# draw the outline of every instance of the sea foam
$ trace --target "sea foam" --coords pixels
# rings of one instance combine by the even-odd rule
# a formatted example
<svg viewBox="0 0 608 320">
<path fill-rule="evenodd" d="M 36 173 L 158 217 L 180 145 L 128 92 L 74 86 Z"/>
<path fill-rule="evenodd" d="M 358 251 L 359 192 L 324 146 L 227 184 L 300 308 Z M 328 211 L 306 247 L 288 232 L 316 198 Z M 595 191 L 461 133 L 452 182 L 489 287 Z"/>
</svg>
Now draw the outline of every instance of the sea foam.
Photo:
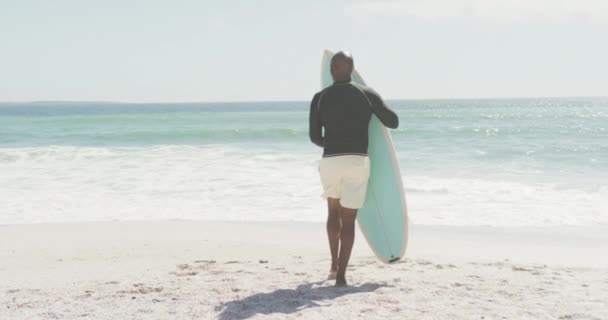
<svg viewBox="0 0 608 320">
<path fill-rule="evenodd" d="M 184 219 L 209 220 L 274 221 L 325 221 L 326 207 L 320 196 L 321 188 L 318 173 L 319 152 L 303 149 L 287 152 L 271 148 L 252 147 L 233 145 L 159 145 L 143 147 L 91 147 L 55 146 L 0 149 L 0 224 L 81 221 Z M 600 187 L 592 189 L 568 188 L 553 184 L 487 179 L 483 177 L 458 177 L 423 175 L 403 170 L 409 211 L 412 222 L 422 224 L 461 225 L 526 226 L 595 225 L 608 224 L 608 187 Z"/>
</svg>

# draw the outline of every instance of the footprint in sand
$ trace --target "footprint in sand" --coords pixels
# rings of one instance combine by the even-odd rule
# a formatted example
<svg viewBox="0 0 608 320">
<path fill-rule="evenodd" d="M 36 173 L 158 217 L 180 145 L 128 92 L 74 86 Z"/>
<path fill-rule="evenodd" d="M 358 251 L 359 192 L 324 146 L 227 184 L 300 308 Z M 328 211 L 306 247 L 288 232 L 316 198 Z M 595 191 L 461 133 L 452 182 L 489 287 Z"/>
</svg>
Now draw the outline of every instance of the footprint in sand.
<svg viewBox="0 0 608 320">
<path fill-rule="evenodd" d="M 377 299 L 378 302 L 392 304 L 399 304 L 399 301 L 391 298 L 386 297 L 382 297 Z"/>
<path fill-rule="evenodd" d="M 215 264 L 216 262 L 216 260 L 195 260 L 194 263 L 200 263 Z"/>
<path fill-rule="evenodd" d="M 534 270 L 530 269 L 524 267 L 512 266 L 512 270 L 515 271 L 519 271 L 530 272 Z"/>
<path fill-rule="evenodd" d="M 204 270 L 208 270 L 210 269 L 217 263 L 216 260 L 197 260 L 194 262 L 198 265 L 195 266 L 197 269 Z M 189 266 L 188 264 L 188 269 L 194 268 L 193 267 L 193 266 Z"/>
<path fill-rule="evenodd" d="M 498 294 L 503 296 L 510 297 L 514 296 L 515 295 L 505 290 L 499 290 L 495 292 L 499 293 Z"/>
<path fill-rule="evenodd" d="M 143 294 L 147 294 L 155 292 L 157 293 L 162 291 L 165 289 L 162 287 L 154 287 L 146 286 L 145 284 L 141 283 L 136 283 L 134 284 L 133 285 L 134 289 L 124 290 L 120 290 L 116 293 L 120 293 L 125 294 L 125 293 L 134 294 L 138 294 L 136 293 Z"/>
<path fill-rule="evenodd" d="M 198 274 L 198 272 L 194 271 L 190 271 L 186 272 L 171 272 L 169 273 L 177 276 L 180 277 L 189 276 L 193 276 Z"/>
<path fill-rule="evenodd" d="M 237 270 L 236 273 L 251 274 L 255 273 L 247 270 L 246 270 Z"/>
<path fill-rule="evenodd" d="M 41 313 L 37 314 L 39 315 L 46 319 L 59 319 L 60 317 L 56 314 L 52 312 L 43 312 L 45 313 Z"/>
<path fill-rule="evenodd" d="M 80 300 L 85 299 L 91 297 L 91 293 L 86 293 L 81 295 L 75 296 L 75 299 L 79 299 Z"/>
<path fill-rule="evenodd" d="M 188 264 L 180 264 L 176 266 L 178 267 L 177 268 L 182 271 L 172 271 L 168 273 L 171 274 L 181 277 L 186 276 L 193 276 L 198 274 L 198 272 L 192 270 L 192 266 L 191 266 Z"/>
<path fill-rule="evenodd" d="M 568 314 L 560 316 L 558 319 L 583 319 L 600 320 L 600 318 L 595 317 L 588 314 L 582 313 L 578 313 L 574 314 Z"/>
</svg>

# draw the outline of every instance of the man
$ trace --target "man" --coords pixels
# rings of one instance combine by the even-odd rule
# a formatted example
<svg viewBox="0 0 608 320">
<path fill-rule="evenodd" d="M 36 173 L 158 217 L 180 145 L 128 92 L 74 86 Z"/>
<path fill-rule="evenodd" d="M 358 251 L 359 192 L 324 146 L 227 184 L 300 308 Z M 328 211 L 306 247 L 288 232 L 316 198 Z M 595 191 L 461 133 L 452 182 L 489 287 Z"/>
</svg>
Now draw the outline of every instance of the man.
<svg viewBox="0 0 608 320">
<path fill-rule="evenodd" d="M 309 134 L 312 142 L 323 148 L 323 156 L 318 166 L 324 191 L 322 196 L 327 199 L 328 208 L 327 231 L 331 255 L 331 265 L 329 279 L 336 279 L 335 286 L 347 286 L 345 274 L 353 246 L 357 211 L 364 203 L 370 171 L 369 159 L 367 155 L 368 143 L 368 126 L 373 112 L 386 127 L 398 128 L 398 116 L 386 106 L 378 94 L 370 88 L 351 82 L 351 75 L 354 69 L 354 62 L 350 53 L 340 51 L 333 56 L 331 63 L 331 73 L 334 81 L 333 85 L 315 94 L 311 102 L 309 122 Z"/>
</svg>

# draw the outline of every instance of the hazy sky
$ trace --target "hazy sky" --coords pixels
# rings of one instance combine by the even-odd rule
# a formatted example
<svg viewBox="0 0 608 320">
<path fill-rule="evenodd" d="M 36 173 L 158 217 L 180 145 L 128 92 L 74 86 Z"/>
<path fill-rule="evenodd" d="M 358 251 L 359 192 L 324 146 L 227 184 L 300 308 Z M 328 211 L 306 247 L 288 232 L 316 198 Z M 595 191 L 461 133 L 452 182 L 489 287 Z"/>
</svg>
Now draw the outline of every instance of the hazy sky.
<svg viewBox="0 0 608 320">
<path fill-rule="evenodd" d="M 307 100 L 319 89 L 319 66 L 323 49 L 348 49 L 354 54 L 356 66 L 370 85 L 386 98 L 431 98 L 565 96 L 608 95 L 608 0 L 445 0 L 343 1 L 315 0 L 299 1 L 277 0 L 221 1 L 95 0 L 0 0 L 0 101 L 65 100 L 166 101 Z"/>
</svg>

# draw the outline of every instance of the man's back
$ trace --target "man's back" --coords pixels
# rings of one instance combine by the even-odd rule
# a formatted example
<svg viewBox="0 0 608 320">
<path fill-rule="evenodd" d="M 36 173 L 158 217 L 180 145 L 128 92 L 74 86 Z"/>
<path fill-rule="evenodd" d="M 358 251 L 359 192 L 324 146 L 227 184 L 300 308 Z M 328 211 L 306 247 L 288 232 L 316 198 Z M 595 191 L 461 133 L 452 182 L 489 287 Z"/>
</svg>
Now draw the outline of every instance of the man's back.
<svg viewBox="0 0 608 320">
<path fill-rule="evenodd" d="M 351 75 L 354 69 L 354 63 L 351 54 L 341 51 L 332 56 L 330 72 L 334 81 L 333 85 L 316 94 L 311 102 L 309 135 L 312 142 L 324 148 L 323 157 L 319 163 L 319 172 L 323 189 L 322 197 L 327 199 L 328 207 L 327 231 L 332 260 L 329 279 L 336 279 L 336 286 L 347 286 L 345 275 L 354 241 L 355 223 L 358 209 L 364 206 L 370 172 L 370 160 L 367 155 L 368 139 L 368 126 L 373 112 L 386 127 L 395 128 L 399 125 L 397 115 L 385 105 L 379 95 L 369 88 L 351 83 Z"/>
<path fill-rule="evenodd" d="M 390 128 L 396 128 L 398 124 L 398 119 L 396 114 L 386 106 L 378 94 L 370 88 L 346 81 L 344 82 L 336 82 L 331 86 L 316 94 L 311 102 L 310 119 L 310 138 L 315 144 L 324 147 L 323 157 L 342 155 L 367 155 L 368 139 L 368 127 L 372 112 L 377 116 L 384 125 Z M 325 127 L 325 135 L 321 133 L 321 127 Z"/>
</svg>

